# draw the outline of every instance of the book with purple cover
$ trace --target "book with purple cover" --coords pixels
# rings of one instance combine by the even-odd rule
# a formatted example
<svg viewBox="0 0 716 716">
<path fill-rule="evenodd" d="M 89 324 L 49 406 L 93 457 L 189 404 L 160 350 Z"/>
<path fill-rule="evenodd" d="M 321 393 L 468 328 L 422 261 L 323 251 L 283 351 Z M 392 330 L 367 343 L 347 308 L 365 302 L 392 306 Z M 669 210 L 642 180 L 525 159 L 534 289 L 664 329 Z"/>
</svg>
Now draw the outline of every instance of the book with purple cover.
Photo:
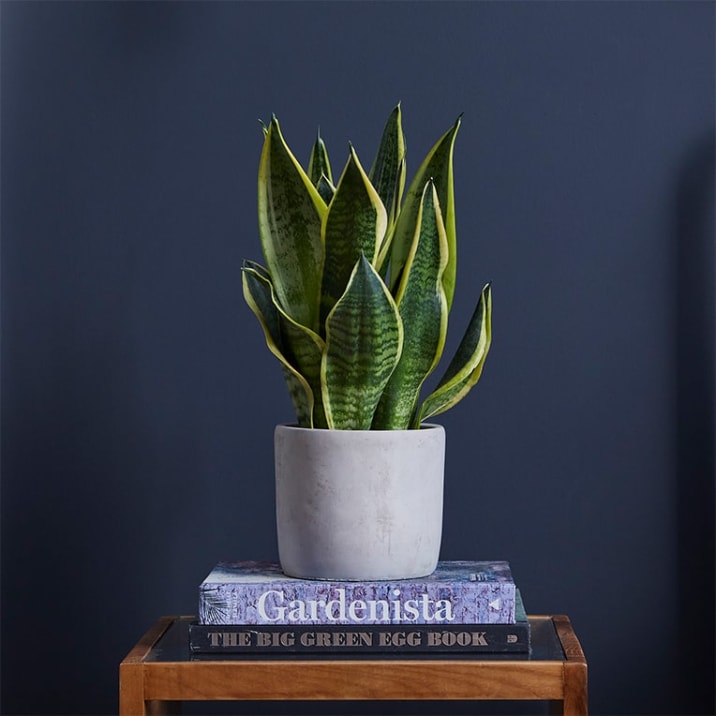
<svg viewBox="0 0 716 716">
<path fill-rule="evenodd" d="M 269 624 L 280 625 L 321 624 L 425 624 L 430 625 L 485 624 L 515 624 L 516 587 L 507 561 L 441 561 L 431 575 L 422 578 L 401 580 L 352 582 L 297 579 L 285 575 L 275 562 L 219 562 L 200 586 L 198 623 L 213 625 Z"/>
<path fill-rule="evenodd" d="M 292 654 L 368 655 L 395 656 L 439 654 L 518 653 L 529 652 L 531 640 L 531 627 L 518 589 L 516 595 L 516 620 L 514 624 L 389 624 L 351 625 L 331 624 L 313 625 L 303 624 L 281 625 L 210 625 L 194 623 L 189 625 L 190 648 L 193 654 L 275 655 Z"/>
</svg>

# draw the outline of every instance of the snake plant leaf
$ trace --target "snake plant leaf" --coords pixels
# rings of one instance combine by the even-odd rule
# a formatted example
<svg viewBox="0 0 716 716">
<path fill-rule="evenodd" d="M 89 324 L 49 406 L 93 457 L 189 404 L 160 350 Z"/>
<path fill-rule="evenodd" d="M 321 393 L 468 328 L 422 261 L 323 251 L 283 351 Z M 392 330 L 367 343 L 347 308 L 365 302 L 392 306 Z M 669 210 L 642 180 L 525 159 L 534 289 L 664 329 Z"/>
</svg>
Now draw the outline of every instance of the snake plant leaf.
<svg viewBox="0 0 716 716">
<path fill-rule="evenodd" d="M 483 290 L 472 318 L 454 357 L 433 393 L 426 398 L 413 427 L 418 427 L 420 423 L 451 408 L 464 398 L 480 378 L 485 361 L 490 348 L 492 338 L 491 329 L 492 303 L 491 285 L 487 284 Z"/>
<path fill-rule="evenodd" d="M 447 239 L 434 183 L 430 180 L 425 186 L 419 210 L 412 244 L 395 298 L 404 331 L 403 348 L 400 359 L 388 382 L 375 414 L 373 429 L 409 429 L 414 417 L 421 388 L 425 379 L 436 366 L 444 349 L 448 318 L 447 302 L 442 280 L 448 257 Z"/>
<path fill-rule="evenodd" d="M 308 388 L 306 381 L 295 370 L 291 368 L 285 363 L 281 363 L 280 366 L 293 408 L 296 415 L 296 426 L 307 428 L 321 427 L 314 424 L 313 415 L 315 408 L 311 408 L 313 397 Z"/>
<path fill-rule="evenodd" d="M 323 228 L 323 240 L 325 251 L 325 260 L 321 293 L 321 324 L 345 290 L 356 263 L 363 253 L 373 265 L 387 227 L 387 215 L 381 200 L 364 171 L 352 145 L 348 159 L 325 217 Z"/>
<path fill-rule="evenodd" d="M 344 294 L 336 304 L 327 319 L 327 340 L 322 366 L 323 402 L 329 428 L 368 430 L 381 395 L 399 359 L 403 342 L 403 330 L 396 305 L 386 286 L 367 258 L 363 254 L 355 266 Z"/>
<path fill-rule="evenodd" d="M 330 180 L 325 175 L 321 175 L 316 187 L 319 194 L 326 204 L 329 205 L 335 193 L 335 188 Z"/>
<path fill-rule="evenodd" d="M 313 427 L 327 427 L 321 399 L 321 388 L 320 373 L 322 356 L 325 349 L 325 343 L 317 334 L 293 320 L 278 304 L 269 275 L 265 268 L 253 262 L 244 261 L 243 273 L 248 275 L 245 280 L 263 282 L 265 292 L 267 287 L 277 313 L 278 323 L 278 333 L 274 339 L 286 363 L 300 374 L 308 383 L 314 399 L 313 416 Z"/>
<path fill-rule="evenodd" d="M 405 140 L 402 128 L 402 117 L 399 103 L 391 113 L 386 123 L 377 153 L 368 176 L 385 206 L 388 217 L 388 224 L 389 230 L 393 226 L 399 211 L 405 183 Z"/>
<path fill-rule="evenodd" d="M 264 256 L 278 300 L 288 314 L 299 323 L 317 332 L 320 306 L 320 293 L 323 258 L 321 227 L 327 206 L 288 147 L 281 133 L 277 118 L 273 117 L 267 131 L 259 165 L 258 200 L 259 230 Z"/>
<path fill-rule="evenodd" d="M 272 354 L 280 361 L 283 373 L 297 418 L 298 424 L 302 427 L 313 427 L 314 395 L 309 383 L 289 361 L 284 352 L 280 314 L 274 298 L 271 284 L 266 271 L 258 265 L 245 262 L 242 271 L 242 280 L 243 294 L 246 302 L 256 316 L 263 330 L 267 346 Z"/>
<path fill-rule="evenodd" d="M 393 235 L 395 228 L 397 219 L 400 213 L 399 203 L 393 216 L 389 216 L 389 224 L 383 241 L 379 251 L 376 267 L 384 278 L 385 281 L 388 274 L 388 264 L 390 257 Z M 398 186 L 396 186 L 396 192 L 399 192 L 402 197 L 403 186 L 405 182 L 406 164 L 405 158 L 403 159 L 398 170 L 400 177 Z"/>
<path fill-rule="evenodd" d="M 326 146 L 320 135 L 319 129 L 310 155 L 308 167 L 308 175 L 313 185 L 317 187 L 322 176 L 324 176 L 332 185 L 333 179 L 330 163 Z"/>
<path fill-rule="evenodd" d="M 427 181 L 432 178 L 436 186 L 448 242 L 448 263 L 442 278 L 449 309 L 451 306 L 455 288 L 456 268 L 456 234 L 453 174 L 453 158 L 455 141 L 461 122 L 461 115 L 452 127 L 439 139 L 425 158 L 414 177 L 406 194 L 395 228 L 391 244 L 391 288 L 395 289 L 408 256 L 413 237 L 413 231 L 424 187 Z"/>
</svg>

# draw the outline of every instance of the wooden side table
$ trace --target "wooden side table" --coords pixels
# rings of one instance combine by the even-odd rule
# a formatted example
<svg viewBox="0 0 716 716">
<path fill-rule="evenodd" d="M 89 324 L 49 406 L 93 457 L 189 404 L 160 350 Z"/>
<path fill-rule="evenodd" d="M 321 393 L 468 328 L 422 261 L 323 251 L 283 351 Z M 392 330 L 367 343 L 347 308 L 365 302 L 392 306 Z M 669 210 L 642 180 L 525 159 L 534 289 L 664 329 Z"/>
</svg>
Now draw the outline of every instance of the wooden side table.
<svg viewBox="0 0 716 716">
<path fill-rule="evenodd" d="M 529 616 L 532 627 L 532 650 L 530 655 L 484 655 L 445 659 L 389 658 L 333 660 L 298 658 L 193 659 L 189 649 L 188 626 L 193 617 L 161 617 L 120 664 L 120 715 L 132 716 L 170 712 L 171 702 L 190 700 L 275 700 L 325 701 L 361 700 L 549 700 L 567 716 L 587 715 L 587 661 L 567 616 Z"/>
</svg>

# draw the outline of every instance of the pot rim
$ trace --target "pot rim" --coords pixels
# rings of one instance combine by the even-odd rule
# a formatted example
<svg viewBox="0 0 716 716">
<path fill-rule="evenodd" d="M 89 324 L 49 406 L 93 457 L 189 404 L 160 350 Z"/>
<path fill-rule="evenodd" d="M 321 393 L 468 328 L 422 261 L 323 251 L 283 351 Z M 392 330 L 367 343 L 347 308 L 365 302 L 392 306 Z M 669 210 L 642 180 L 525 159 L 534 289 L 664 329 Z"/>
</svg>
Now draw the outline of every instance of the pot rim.
<svg viewBox="0 0 716 716">
<path fill-rule="evenodd" d="M 300 426 L 294 423 L 278 423 L 275 428 L 284 428 L 297 431 L 315 433 L 355 434 L 398 434 L 402 433 L 419 434 L 421 430 L 430 430 L 435 429 L 444 430 L 444 425 L 433 423 L 421 423 L 420 428 L 406 429 L 392 429 L 360 430 L 340 429 L 318 428 L 308 428 Z"/>
</svg>

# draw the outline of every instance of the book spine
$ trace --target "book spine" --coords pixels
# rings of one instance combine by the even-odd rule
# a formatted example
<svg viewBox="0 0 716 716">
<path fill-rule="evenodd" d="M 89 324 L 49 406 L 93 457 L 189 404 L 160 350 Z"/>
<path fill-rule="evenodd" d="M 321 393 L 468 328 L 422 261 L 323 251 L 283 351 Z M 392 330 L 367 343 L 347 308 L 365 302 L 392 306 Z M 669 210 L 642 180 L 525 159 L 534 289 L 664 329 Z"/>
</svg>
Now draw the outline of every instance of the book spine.
<svg viewBox="0 0 716 716">
<path fill-rule="evenodd" d="M 190 624 L 190 647 L 193 653 L 256 654 L 281 653 L 290 654 L 385 653 L 404 654 L 457 653 L 522 653 L 530 651 L 530 628 L 527 621 L 514 624 L 479 624 L 439 627 L 390 625 L 349 628 L 342 626 L 314 626 L 304 625 L 288 627 L 278 626 L 219 626 L 196 624 Z"/>
<path fill-rule="evenodd" d="M 252 584 L 206 583 L 201 585 L 199 603 L 199 623 L 218 625 L 274 625 L 319 624 L 323 625 L 422 624 L 434 626 L 462 624 L 511 624 L 515 622 L 516 591 L 514 582 L 489 583 L 467 582 L 384 584 L 308 582 L 294 583 L 277 581 Z"/>
</svg>

